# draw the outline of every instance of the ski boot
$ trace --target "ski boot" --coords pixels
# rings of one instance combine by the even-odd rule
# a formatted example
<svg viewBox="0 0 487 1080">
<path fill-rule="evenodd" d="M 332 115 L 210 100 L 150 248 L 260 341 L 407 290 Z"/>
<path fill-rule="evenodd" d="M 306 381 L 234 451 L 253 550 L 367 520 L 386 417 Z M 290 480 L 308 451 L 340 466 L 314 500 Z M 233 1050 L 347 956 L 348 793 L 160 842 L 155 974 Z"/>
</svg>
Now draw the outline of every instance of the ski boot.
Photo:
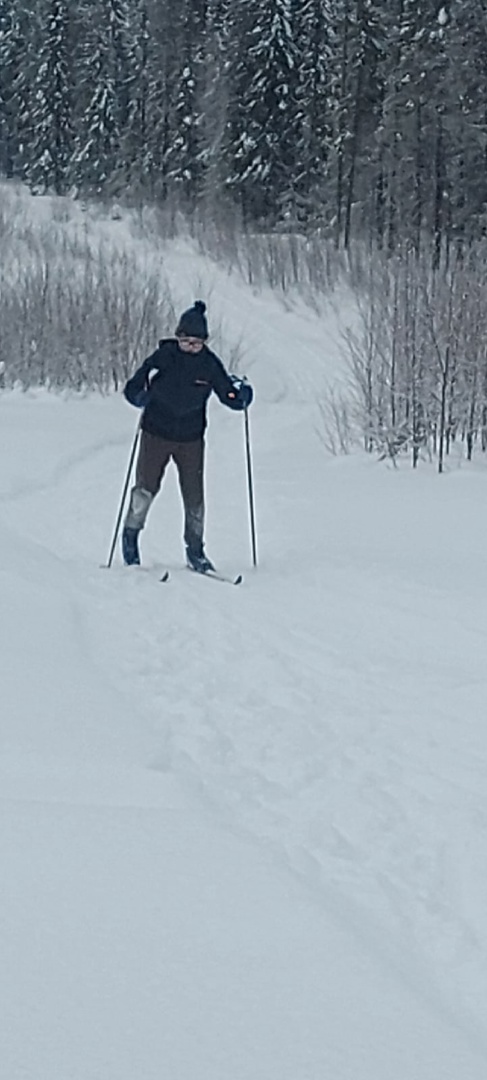
<svg viewBox="0 0 487 1080">
<path fill-rule="evenodd" d="M 188 567 L 197 573 L 204 574 L 210 572 L 215 572 L 215 568 L 204 552 L 203 548 L 197 551 L 188 547 L 186 549 L 186 559 Z"/>
<path fill-rule="evenodd" d="M 132 528 L 125 526 L 122 533 L 122 553 L 124 562 L 126 566 L 136 565 L 140 565 L 140 556 L 138 544 L 139 529 Z"/>
</svg>

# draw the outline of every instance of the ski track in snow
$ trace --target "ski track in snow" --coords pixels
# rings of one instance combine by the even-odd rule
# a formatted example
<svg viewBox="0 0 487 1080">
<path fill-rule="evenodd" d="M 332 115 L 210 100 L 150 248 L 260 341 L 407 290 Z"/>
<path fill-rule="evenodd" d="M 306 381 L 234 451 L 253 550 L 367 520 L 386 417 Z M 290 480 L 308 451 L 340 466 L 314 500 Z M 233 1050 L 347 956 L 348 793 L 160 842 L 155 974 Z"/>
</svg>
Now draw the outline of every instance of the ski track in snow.
<svg viewBox="0 0 487 1080">
<path fill-rule="evenodd" d="M 487 902 L 487 889 L 475 867 L 485 862 L 478 839 L 487 832 L 484 791 L 485 763 L 474 743 L 470 760 L 460 753 L 464 775 L 450 752 L 455 739 L 455 692 L 466 707 L 477 672 L 476 651 L 486 640 L 481 628 L 456 628 L 469 639 L 463 653 L 474 657 L 464 683 L 441 665 L 441 640 L 436 659 L 451 684 L 451 717 L 439 705 L 435 738 L 434 705 L 426 735 L 421 724 L 421 700 L 409 668 L 422 662 L 420 655 L 407 658 L 407 649 L 414 648 L 414 620 L 430 619 L 432 640 L 443 632 L 427 596 L 396 584 L 393 610 L 384 591 L 350 566 L 313 569 L 313 550 L 302 566 L 294 569 L 278 558 L 274 571 L 268 553 L 261 571 L 247 571 L 244 587 L 237 590 L 179 571 L 177 554 L 146 572 L 115 566 L 110 573 L 97 571 L 83 549 L 88 536 L 94 553 L 102 532 L 99 521 L 87 521 L 88 510 L 112 491 L 115 457 L 120 458 L 121 438 L 112 435 L 58 461 L 34 493 L 34 483 L 1 496 L 0 511 L 27 542 L 33 519 L 39 522 L 37 542 L 57 562 L 60 578 L 71 596 L 80 647 L 127 698 L 148 711 L 160 749 L 146 762 L 153 772 L 179 773 L 198 786 L 213 806 L 281 854 L 335 912 L 348 911 L 348 922 L 358 928 L 367 921 L 370 934 L 407 982 L 410 975 L 399 945 L 407 935 L 419 961 L 429 957 L 443 980 L 444 1003 L 480 1035 L 477 1006 L 468 993 L 473 969 L 481 983 L 485 944 L 481 898 Z M 366 638 L 370 604 L 390 646 L 389 655 Z M 53 539 L 42 511 L 47 499 L 63 516 Z M 457 895 L 458 867 L 463 869 L 463 889 L 470 876 L 475 907 Z M 162 493 L 157 509 L 177 538 L 177 525 Z M 173 573 L 167 586 L 157 580 L 166 565 Z M 418 682 L 423 689 L 429 675 L 426 668 Z M 465 852 L 465 836 L 472 834 L 472 848 Z"/>
<path fill-rule="evenodd" d="M 222 821 L 255 837 L 273 856 L 282 858 L 330 911 L 421 993 L 442 1001 L 445 1012 L 486 1054 L 485 1006 L 487 998 L 487 825 L 484 656 L 486 639 L 483 599 L 487 585 L 483 544 L 487 520 L 482 508 L 484 473 L 438 478 L 359 462 L 327 462 L 318 435 L 320 397 L 340 366 L 340 321 L 328 307 L 327 319 L 314 318 L 299 298 L 279 308 L 271 294 L 244 289 L 239 279 L 181 244 L 164 246 L 163 265 L 179 308 L 188 306 L 188 289 L 207 298 L 213 322 L 241 355 L 240 369 L 257 385 L 256 401 L 250 413 L 254 452 L 260 567 L 250 571 L 242 437 L 238 418 L 212 404 L 208 445 L 208 550 L 224 573 L 244 572 L 245 584 L 238 589 L 200 579 L 183 570 L 179 502 L 172 474 L 152 511 L 142 547 L 150 571 L 98 570 L 107 553 L 137 415 L 119 400 L 62 401 L 41 395 L 1 395 L 0 454 L 10 454 L 11 468 L 0 470 L 0 515 L 5 531 L 26 555 L 18 592 L 36 580 L 39 551 L 57 578 L 86 668 L 99 670 L 110 688 L 151 721 L 146 760 L 136 763 L 147 772 L 148 805 L 157 805 L 157 776 L 181 776 L 208 800 Z M 65 784 L 53 770 L 54 798 L 76 798 L 77 780 L 67 773 Z M 33 440 L 24 440 L 21 429 L 32 421 L 39 453 L 31 460 Z M 103 801 L 102 764 L 93 797 Z M 168 566 L 172 580 L 164 586 L 156 578 Z M 120 737 L 130 758 L 130 736 Z M 465 549 L 465 521 L 469 522 L 469 548 Z M 95 724 L 88 731 L 96 746 Z"/>
</svg>

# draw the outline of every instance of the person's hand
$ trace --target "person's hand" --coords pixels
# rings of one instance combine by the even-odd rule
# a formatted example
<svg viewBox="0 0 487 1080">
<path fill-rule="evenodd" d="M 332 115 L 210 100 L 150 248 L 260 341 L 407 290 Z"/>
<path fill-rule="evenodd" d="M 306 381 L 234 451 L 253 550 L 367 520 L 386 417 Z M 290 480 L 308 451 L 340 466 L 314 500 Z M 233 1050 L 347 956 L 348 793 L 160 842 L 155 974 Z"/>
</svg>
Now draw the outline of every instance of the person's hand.
<svg viewBox="0 0 487 1080">
<path fill-rule="evenodd" d="M 231 377 L 235 390 L 238 402 L 242 409 L 249 407 L 253 399 L 253 390 L 250 384 L 238 377 L 232 375 Z"/>
<path fill-rule="evenodd" d="M 242 404 L 242 408 L 248 408 L 252 402 L 253 398 L 253 390 L 249 383 L 242 383 L 239 392 L 239 397 Z"/>
</svg>

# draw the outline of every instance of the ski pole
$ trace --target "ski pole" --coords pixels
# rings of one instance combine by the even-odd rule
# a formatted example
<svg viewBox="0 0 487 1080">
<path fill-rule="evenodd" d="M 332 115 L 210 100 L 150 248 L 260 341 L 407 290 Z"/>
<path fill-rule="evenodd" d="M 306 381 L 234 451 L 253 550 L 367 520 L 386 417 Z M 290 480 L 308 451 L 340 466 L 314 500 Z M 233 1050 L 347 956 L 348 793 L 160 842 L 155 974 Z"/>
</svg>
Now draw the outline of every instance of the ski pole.
<svg viewBox="0 0 487 1080">
<path fill-rule="evenodd" d="M 253 566 L 257 566 L 256 530 L 255 525 L 255 517 L 254 496 L 252 470 L 249 421 L 248 414 L 248 406 L 244 408 L 245 431 L 246 453 L 247 468 L 248 490 L 250 517 L 250 524 Z"/>
<path fill-rule="evenodd" d="M 125 479 L 117 518 L 113 537 L 106 568 L 111 568 L 116 544 L 118 536 L 124 507 L 137 447 L 141 429 L 139 421 L 131 450 L 129 462 Z"/>
</svg>

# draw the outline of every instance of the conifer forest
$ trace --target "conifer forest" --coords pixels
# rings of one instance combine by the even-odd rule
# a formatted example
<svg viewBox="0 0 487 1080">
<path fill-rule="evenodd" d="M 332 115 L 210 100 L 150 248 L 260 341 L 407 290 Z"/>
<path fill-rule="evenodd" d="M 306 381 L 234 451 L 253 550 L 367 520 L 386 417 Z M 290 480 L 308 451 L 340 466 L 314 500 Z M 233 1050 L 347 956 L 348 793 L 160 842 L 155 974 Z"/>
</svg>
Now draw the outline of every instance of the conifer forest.
<svg viewBox="0 0 487 1080">
<path fill-rule="evenodd" d="M 24 0 L 0 0 L 0 171 L 26 181 L 33 190 L 176 200 L 183 208 L 237 206 L 244 221 L 272 227 L 288 222 L 322 227 L 344 248 L 363 230 L 391 252 L 404 240 L 418 251 L 423 235 L 433 244 L 437 262 L 448 245 L 463 245 L 484 232 L 487 222 L 487 3 L 481 0 L 336 0 Z"/>
<path fill-rule="evenodd" d="M 326 291 L 344 266 L 358 298 L 359 326 L 346 342 L 355 401 L 339 396 L 326 402 L 331 443 L 345 450 L 358 426 L 364 446 L 393 455 L 410 449 L 414 465 L 425 448 L 438 455 L 440 471 L 454 440 L 463 439 L 469 457 L 477 446 L 487 449 L 487 319 L 485 297 L 487 250 L 487 0 L 226 0 L 0 0 L 0 175 L 28 186 L 32 193 L 168 209 L 180 219 L 218 230 L 217 257 L 240 262 L 252 284 L 266 271 L 268 283 L 281 289 L 294 282 L 304 292 Z M 4 268 L 3 319 L 18 328 L 19 285 Z M 27 328 L 26 340 L 40 337 Z"/>
</svg>

